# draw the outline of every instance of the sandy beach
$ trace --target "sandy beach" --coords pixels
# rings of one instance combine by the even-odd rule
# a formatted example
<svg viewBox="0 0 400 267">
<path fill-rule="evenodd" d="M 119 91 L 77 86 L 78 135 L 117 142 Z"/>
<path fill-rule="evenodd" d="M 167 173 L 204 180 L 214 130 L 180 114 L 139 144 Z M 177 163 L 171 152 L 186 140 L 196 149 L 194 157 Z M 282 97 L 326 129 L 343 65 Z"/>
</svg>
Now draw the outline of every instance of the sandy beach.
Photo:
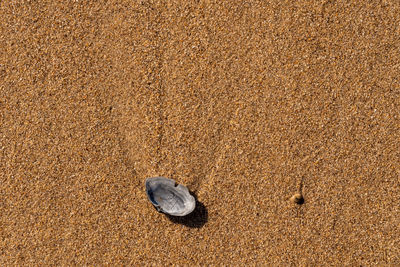
<svg viewBox="0 0 400 267">
<path fill-rule="evenodd" d="M 0 266 L 375 266 L 400 266 L 400 3 L 396 1 L 213 1 L 11 1 L 0 1 Z M 157 212 L 146 197 L 144 181 L 153 176 L 165 176 L 187 186 L 198 200 L 196 209 L 189 217 L 175 218 Z M 291 197 L 298 192 L 305 202 L 297 205 Z"/>
</svg>

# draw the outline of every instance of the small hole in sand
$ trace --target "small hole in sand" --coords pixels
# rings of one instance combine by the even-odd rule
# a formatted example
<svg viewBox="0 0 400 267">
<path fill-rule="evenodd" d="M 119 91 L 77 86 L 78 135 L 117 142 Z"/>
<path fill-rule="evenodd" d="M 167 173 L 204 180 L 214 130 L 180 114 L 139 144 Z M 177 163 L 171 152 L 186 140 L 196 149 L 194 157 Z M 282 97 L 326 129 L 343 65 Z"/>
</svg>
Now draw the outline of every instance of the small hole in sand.
<svg viewBox="0 0 400 267">
<path fill-rule="evenodd" d="M 300 205 L 304 203 L 304 199 L 302 195 L 299 193 L 297 193 L 293 195 L 290 199 L 291 202 L 295 203 Z"/>
</svg>

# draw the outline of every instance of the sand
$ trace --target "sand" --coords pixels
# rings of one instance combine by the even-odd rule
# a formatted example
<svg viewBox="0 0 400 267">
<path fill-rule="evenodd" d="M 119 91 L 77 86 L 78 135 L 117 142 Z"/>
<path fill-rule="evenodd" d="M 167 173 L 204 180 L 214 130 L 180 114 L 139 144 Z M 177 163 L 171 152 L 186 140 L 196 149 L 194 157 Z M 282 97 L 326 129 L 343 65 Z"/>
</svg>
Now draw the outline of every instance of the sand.
<svg viewBox="0 0 400 267">
<path fill-rule="evenodd" d="M 38 265 L 71 266 L 76 265 L 175 266 L 287 266 L 400 265 L 400 4 L 396 1 L 228 1 L 66 1 L 15 1 L 0 1 L 0 265 Z M 187 186 L 198 197 L 198 209 L 188 218 L 170 218 L 157 212 L 147 200 L 144 188 L 145 178 L 163 175 Z M 295 204 L 289 200 L 297 192 L 304 196 L 304 204 Z"/>
</svg>

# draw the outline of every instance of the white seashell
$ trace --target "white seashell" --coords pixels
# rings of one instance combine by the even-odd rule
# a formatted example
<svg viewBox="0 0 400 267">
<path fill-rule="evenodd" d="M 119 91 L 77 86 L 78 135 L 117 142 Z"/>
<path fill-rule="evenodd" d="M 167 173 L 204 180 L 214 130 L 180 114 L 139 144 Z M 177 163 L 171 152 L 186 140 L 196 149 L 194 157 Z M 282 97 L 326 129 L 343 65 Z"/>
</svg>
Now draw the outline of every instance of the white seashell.
<svg viewBox="0 0 400 267">
<path fill-rule="evenodd" d="M 173 216 L 183 216 L 187 215 L 192 212 L 195 208 L 196 204 L 196 200 L 190 193 L 187 187 L 183 185 L 178 185 L 174 180 L 163 177 L 154 177 L 146 179 L 146 191 L 148 198 L 153 205 L 157 208 L 157 210 Z"/>
</svg>

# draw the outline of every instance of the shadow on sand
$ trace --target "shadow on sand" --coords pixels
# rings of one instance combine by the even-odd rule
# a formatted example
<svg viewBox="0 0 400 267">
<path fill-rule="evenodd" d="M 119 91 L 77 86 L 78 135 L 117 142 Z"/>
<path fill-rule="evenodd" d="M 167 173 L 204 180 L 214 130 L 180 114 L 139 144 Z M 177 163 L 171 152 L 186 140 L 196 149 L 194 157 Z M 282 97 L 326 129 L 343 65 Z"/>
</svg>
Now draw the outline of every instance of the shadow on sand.
<svg viewBox="0 0 400 267">
<path fill-rule="evenodd" d="M 192 228 L 199 228 L 203 226 L 208 220 L 208 213 L 207 209 L 202 202 L 198 201 L 197 195 L 191 191 L 190 192 L 195 198 L 196 202 L 196 206 L 193 212 L 185 216 L 179 217 L 181 216 L 174 216 L 168 215 L 166 214 L 167 218 L 174 223 L 179 224 Z"/>
</svg>

